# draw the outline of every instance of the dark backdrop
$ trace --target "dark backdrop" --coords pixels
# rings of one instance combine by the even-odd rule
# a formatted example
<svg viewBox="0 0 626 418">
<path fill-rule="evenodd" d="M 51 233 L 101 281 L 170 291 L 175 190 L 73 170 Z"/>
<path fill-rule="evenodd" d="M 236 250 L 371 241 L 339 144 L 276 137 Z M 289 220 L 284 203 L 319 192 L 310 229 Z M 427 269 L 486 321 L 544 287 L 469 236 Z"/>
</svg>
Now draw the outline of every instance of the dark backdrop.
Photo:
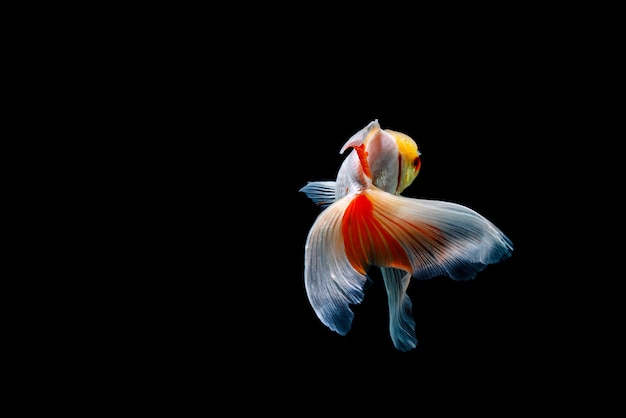
<svg viewBox="0 0 626 418">
<path fill-rule="evenodd" d="M 551 187 L 563 173 L 546 175 L 562 116 L 553 108 L 554 84 L 546 89 L 546 75 L 500 62 L 497 68 L 476 58 L 459 66 L 434 64 L 418 72 L 409 67 L 365 74 L 345 65 L 307 65 L 321 62 L 297 57 L 265 72 L 241 69 L 233 76 L 194 74 L 156 98 L 144 118 L 150 129 L 134 161 L 141 161 L 141 175 L 128 197 L 141 203 L 135 217 L 149 243 L 140 251 L 145 269 L 127 290 L 131 314 L 124 319 L 124 358 L 135 362 L 138 372 L 158 382 L 175 380 L 192 393 L 214 383 L 224 390 L 261 389 L 271 383 L 278 392 L 323 381 L 319 390 L 337 394 L 348 387 L 402 387 L 409 392 L 472 390 L 519 404 L 529 395 L 535 400 L 550 396 L 550 383 L 571 373 L 561 353 L 561 337 L 572 328 L 555 303 L 567 278 L 554 273 L 549 227 L 558 218 Z M 332 332 L 317 320 L 303 289 L 304 240 L 320 209 L 298 190 L 309 181 L 334 179 L 343 157 L 339 152 L 346 139 L 375 118 L 382 127 L 404 132 L 416 140 L 422 153 L 422 172 L 404 194 L 411 197 L 447 200 L 467 205 L 493 221 L 514 243 L 514 255 L 502 264 L 489 266 L 470 282 L 456 282 L 444 277 L 412 282 L 409 287 L 419 345 L 406 354 L 395 350 L 388 334 L 386 293 L 377 271 L 373 272 L 374 285 L 366 291 L 363 303 L 354 307 L 355 317 L 351 331 L 344 337 Z M 520 392 L 526 381 L 535 382 L 532 391 Z M 187 379 L 200 379 L 201 386 L 188 386 Z"/>
</svg>

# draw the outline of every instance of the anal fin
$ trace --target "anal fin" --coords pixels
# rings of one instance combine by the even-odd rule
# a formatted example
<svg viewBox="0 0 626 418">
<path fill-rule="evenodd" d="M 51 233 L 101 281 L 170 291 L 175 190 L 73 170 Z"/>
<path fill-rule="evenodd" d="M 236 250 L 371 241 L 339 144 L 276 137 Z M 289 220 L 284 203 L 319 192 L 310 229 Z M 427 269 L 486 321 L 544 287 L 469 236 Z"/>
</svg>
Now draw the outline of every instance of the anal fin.
<svg viewBox="0 0 626 418">
<path fill-rule="evenodd" d="M 381 271 L 387 292 L 389 309 L 389 329 L 391 338 L 395 347 L 401 351 L 408 351 L 417 347 L 417 340 L 415 332 L 415 323 L 412 311 L 412 303 L 406 291 L 408 287 L 411 277 L 411 273 L 398 269 L 386 267 L 382 267 Z"/>
</svg>

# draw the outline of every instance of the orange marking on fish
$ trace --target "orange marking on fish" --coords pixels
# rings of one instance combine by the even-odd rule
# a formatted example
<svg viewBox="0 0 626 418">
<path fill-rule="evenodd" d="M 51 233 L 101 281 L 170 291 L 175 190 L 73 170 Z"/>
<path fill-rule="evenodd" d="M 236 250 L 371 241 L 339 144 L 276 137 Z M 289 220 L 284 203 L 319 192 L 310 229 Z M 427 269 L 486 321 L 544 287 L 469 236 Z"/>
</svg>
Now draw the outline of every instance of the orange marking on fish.
<svg viewBox="0 0 626 418">
<path fill-rule="evenodd" d="M 367 268 L 371 265 L 395 267 L 408 271 L 412 271 L 409 259 L 405 251 L 396 238 L 392 236 L 374 216 L 372 201 L 364 194 L 360 194 L 354 198 L 347 208 L 342 220 L 342 233 L 346 254 L 351 265 L 362 274 L 366 274 Z"/>
<path fill-rule="evenodd" d="M 365 144 L 361 144 L 361 145 L 354 147 L 356 151 L 362 166 L 363 170 L 364 173 L 367 177 L 372 178 L 372 176 L 371 172 L 367 158 L 368 154 L 366 150 L 365 149 Z"/>
</svg>

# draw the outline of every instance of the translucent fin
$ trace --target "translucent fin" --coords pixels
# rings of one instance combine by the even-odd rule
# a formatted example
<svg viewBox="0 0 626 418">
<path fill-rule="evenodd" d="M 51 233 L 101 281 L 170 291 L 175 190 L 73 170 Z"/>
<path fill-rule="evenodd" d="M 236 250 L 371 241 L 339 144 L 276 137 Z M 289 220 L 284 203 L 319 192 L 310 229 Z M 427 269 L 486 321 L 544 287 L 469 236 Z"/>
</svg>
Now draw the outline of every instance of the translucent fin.
<svg viewBox="0 0 626 418">
<path fill-rule="evenodd" d="M 387 193 L 373 187 L 365 192 L 372 205 L 371 216 L 367 217 L 369 231 L 377 231 L 377 247 L 392 249 L 386 252 L 394 257 L 374 256 L 365 253 L 370 258 L 369 263 L 381 267 L 395 267 L 411 271 L 413 277 L 424 279 L 442 275 L 458 280 L 466 280 L 471 279 L 488 265 L 499 262 L 511 256 L 513 249 L 512 242 L 491 222 L 475 211 L 462 205 L 444 201 L 417 199 Z M 406 252 L 401 257 L 397 249 L 399 245 Z"/>
<path fill-rule="evenodd" d="M 312 226 L 307 238 L 305 249 L 305 261 L 304 272 L 305 286 L 308 298 L 316 314 L 323 324 L 339 334 L 344 335 L 350 330 L 354 314 L 350 308 L 350 304 L 358 304 L 363 300 L 364 294 L 363 289 L 368 281 L 367 276 L 354 269 L 346 257 L 341 229 L 341 223 L 344 213 L 354 196 L 348 195 L 338 200 L 322 211 Z"/>
<path fill-rule="evenodd" d="M 305 193 L 314 203 L 323 208 L 326 207 L 335 201 L 336 197 L 335 193 L 336 183 L 335 181 L 314 181 L 309 183 L 298 191 Z"/>
<path fill-rule="evenodd" d="M 377 119 L 371 122 L 352 136 L 343 146 L 340 151 L 340 154 L 343 154 L 348 148 L 352 147 L 357 148 L 365 143 L 368 136 L 373 129 L 380 130 L 380 126 Z"/>
<path fill-rule="evenodd" d="M 395 347 L 401 351 L 408 351 L 417 347 L 417 340 L 415 332 L 415 323 L 412 312 L 412 302 L 406 292 L 411 278 L 411 274 L 398 269 L 382 267 L 381 272 L 387 291 L 389 310 L 389 329 L 391 338 Z"/>
</svg>

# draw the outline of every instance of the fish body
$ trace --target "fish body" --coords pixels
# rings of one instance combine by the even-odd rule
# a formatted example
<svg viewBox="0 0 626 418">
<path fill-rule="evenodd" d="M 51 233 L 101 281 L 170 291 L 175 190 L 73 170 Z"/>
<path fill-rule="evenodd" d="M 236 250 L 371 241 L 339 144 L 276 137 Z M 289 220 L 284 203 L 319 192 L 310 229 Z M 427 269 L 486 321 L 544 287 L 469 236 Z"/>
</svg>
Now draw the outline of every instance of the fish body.
<svg viewBox="0 0 626 418">
<path fill-rule="evenodd" d="M 390 336 L 395 348 L 401 351 L 409 351 L 417 346 L 412 306 L 407 290 L 412 278 L 421 279 L 445 276 L 455 280 L 468 280 L 473 278 L 488 265 L 503 261 L 512 255 L 513 247 L 511 240 L 491 222 L 475 211 L 463 205 L 445 201 L 411 198 L 400 195 L 415 179 L 421 168 L 420 152 L 415 141 L 404 133 L 382 128 L 376 119 L 349 138 L 340 150 L 341 154 L 352 149 L 343 161 L 334 181 L 310 181 L 300 190 L 322 209 L 306 237 L 304 264 L 304 282 L 308 299 L 317 316 L 324 325 L 341 335 L 346 335 L 350 329 L 354 314 L 349 306 L 361 303 L 364 297 L 364 290 L 371 281 L 367 274 L 373 266 L 380 268 L 388 297 Z"/>
</svg>

